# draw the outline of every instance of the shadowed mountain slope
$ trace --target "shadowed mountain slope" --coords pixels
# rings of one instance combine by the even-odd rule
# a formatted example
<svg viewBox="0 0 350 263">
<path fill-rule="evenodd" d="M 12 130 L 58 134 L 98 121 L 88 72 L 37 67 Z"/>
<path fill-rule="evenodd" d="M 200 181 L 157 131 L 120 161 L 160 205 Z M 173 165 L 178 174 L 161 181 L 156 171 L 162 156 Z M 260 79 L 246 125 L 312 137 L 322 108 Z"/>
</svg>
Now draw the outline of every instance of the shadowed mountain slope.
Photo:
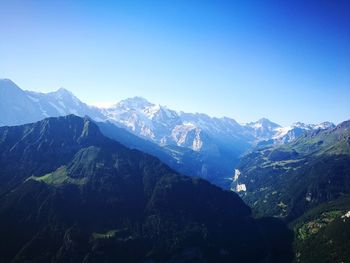
<svg viewBox="0 0 350 263">
<path fill-rule="evenodd" d="M 289 262 L 292 256 L 291 245 L 291 234 L 280 221 L 268 218 L 258 220 L 251 218 L 250 209 L 235 193 L 225 191 L 201 179 L 196 179 L 180 175 L 154 157 L 135 150 L 130 150 L 119 143 L 103 136 L 97 127 L 91 120 L 70 115 L 65 117 L 49 118 L 39 122 L 20 126 L 0 128 L 0 228 L 1 232 L 0 253 L 0 262 L 140 262 L 233 262 Z"/>
</svg>

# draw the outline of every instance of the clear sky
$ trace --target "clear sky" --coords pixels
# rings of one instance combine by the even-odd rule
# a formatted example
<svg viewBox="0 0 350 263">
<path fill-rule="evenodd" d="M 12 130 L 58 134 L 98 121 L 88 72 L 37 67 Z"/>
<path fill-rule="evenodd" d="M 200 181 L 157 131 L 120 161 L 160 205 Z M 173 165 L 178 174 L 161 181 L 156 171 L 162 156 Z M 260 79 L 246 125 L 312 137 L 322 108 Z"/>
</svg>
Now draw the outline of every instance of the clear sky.
<svg viewBox="0 0 350 263">
<path fill-rule="evenodd" d="M 213 116 L 229 116 L 240 122 L 250 121 L 265 117 L 284 125 L 297 121 L 312 123 L 328 120 L 337 123 L 350 117 L 350 1 L 333 0 L 303 1 L 221 1 L 217 0 L 183 1 L 131 1 L 9 0 L 0 0 L 0 78 L 10 78 L 24 89 L 47 92 L 63 87 L 71 91 L 82 100 L 90 104 L 103 102 L 112 103 L 128 97 L 142 96 L 153 102 L 162 104 L 174 109 L 192 112 L 203 112 Z"/>
</svg>

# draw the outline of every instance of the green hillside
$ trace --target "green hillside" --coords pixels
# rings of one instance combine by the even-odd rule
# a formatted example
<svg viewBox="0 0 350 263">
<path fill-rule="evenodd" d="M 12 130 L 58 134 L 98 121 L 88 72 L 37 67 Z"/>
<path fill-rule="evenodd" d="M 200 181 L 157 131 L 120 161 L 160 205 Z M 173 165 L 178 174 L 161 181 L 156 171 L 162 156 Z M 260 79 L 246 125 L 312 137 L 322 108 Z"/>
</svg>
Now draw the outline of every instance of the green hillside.
<svg viewBox="0 0 350 263">
<path fill-rule="evenodd" d="M 130 150 L 117 142 L 103 136 L 96 125 L 87 118 L 83 119 L 73 116 L 50 118 L 37 123 L 20 126 L 0 128 L 0 262 L 25 262 L 38 263 L 53 262 L 197 262 L 291 262 L 293 257 L 292 246 L 293 234 L 282 221 L 271 218 L 253 219 L 250 209 L 237 194 L 223 190 L 202 179 L 196 179 L 178 174 L 156 158 L 136 150 Z"/>
<path fill-rule="evenodd" d="M 254 212 L 258 215 L 265 215 L 281 217 L 285 218 L 290 221 L 300 216 L 306 211 L 324 202 L 336 199 L 342 195 L 350 193 L 350 122 L 344 122 L 333 129 L 324 131 L 319 131 L 303 136 L 295 141 L 286 145 L 270 147 L 255 150 L 243 157 L 238 168 L 241 172 L 241 175 L 236 183 L 242 184 L 246 184 L 247 192 L 241 192 L 242 198 L 253 207 Z"/>
</svg>

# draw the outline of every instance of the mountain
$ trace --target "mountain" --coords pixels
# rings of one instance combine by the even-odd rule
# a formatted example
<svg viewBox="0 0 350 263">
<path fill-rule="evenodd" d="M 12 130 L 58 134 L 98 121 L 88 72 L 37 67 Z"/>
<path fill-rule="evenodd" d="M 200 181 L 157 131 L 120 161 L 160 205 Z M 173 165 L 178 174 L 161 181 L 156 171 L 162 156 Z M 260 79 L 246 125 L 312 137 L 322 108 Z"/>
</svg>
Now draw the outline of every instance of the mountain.
<svg viewBox="0 0 350 263">
<path fill-rule="evenodd" d="M 276 129 L 277 132 L 272 138 L 275 144 L 282 144 L 291 142 L 295 140 L 304 134 L 311 131 L 318 130 L 326 130 L 330 129 L 335 128 L 334 124 L 330 122 L 325 122 L 318 124 L 306 124 L 299 122 L 298 122 L 286 127 L 281 127 Z"/>
<path fill-rule="evenodd" d="M 0 109 L 2 113 L 0 117 L 0 126 L 24 124 L 41 120 L 47 117 L 54 117 L 72 114 L 83 117 L 88 116 L 98 123 L 101 128 L 102 122 L 107 123 L 102 130 L 109 137 L 113 139 L 121 133 L 119 128 L 123 128 L 143 140 L 138 140 L 130 135 L 122 136 L 124 145 L 141 150 L 156 156 L 174 169 L 187 175 L 204 178 L 221 187 L 229 189 L 232 173 L 240 158 L 243 154 L 253 147 L 259 147 L 274 144 L 280 144 L 294 140 L 310 129 L 314 131 L 315 127 L 289 129 L 286 133 L 281 133 L 282 127 L 264 118 L 252 123 L 241 125 L 234 120 L 226 117 L 218 118 L 198 113 L 190 113 L 178 112 L 157 104 L 152 103 L 141 97 L 136 97 L 123 100 L 109 108 L 101 109 L 87 105 L 74 96 L 71 92 L 64 89 L 49 93 L 39 93 L 22 90 L 9 80 L 0 80 Z M 112 123 L 117 127 L 111 127 Z"/>
<path fill-rule="evenodd" d="M 158 143 L 166 143 L 168 133 L 170 128 L 180 123 L 180 121 L 176 113 L 162 106 L 153 104 L 140 97 L 136 97 L 124 100 L 123 100 L 110 108 L 103 110 L 104 115 L 112 122 L 118 125 L 124 126 L 136 134 L 152 140 Z"/>
<path fill-rule="evenodd" d="M 317 124 L 305 124 L 300 122 L 296 122 L 291 125 L 286 127 L 276 126 L 272 127 L 272 131 L 268 134 L 270 138 L 263 140 L 261 140 L 257 143 L 257 147 L 264 147 L 270 145 L 285 144 L 293 141 L 300 137 L 304 134 L 312 131 L 321 130 L 326 130 L 334 128 L 336 126 L 330 122 L 325 122 Z"/>
<path fill-rule="evenodd" d="M 225 145 L 229 144 L 229 148 L 235 151 L 235 156 L 242 154 L 249 148 L 256 145 L 260 146 L 264 146 L 272 144 L 281 144 L 293 141 L 305 133 L 314 130 L 322 130 L 334 128 L 334 124 L 327 122 L 316 124 L 306 124 L 299 122 L 295 123 L 288 127 L 283 127 L 265 118 L 260 119 L 257 121 L 241 125 L 233 119 L 225 117 L 221 118 L 211 117 L 205 114 L 197 113 L 193 113 L 177 112 L 166 107 L 152 103 L 140 97 L 135 97 L 121 101 L 113 106 L 102 110 L 107 119 L 118 126 L 126 128 L 137 135 L 152 141 L 160 145 L 174 145 L 190 149 L 199 152 L 212 152 Z"/>
<path fill-rule="evenodd" d="M 227 175 L 231 175 L 232 165 L 231 154 L 226 154 L 223 150 L 222 154 L 197 152 L 187 148 L 174 145 L 163 145 L 161 146 L 152 141 L 141 138 L 134 134 L 109 122 L 96 122 L 104 135 L 110 138 L 118 141 L 127 147 L 132 149 L 136 149 L 155 156 L 175 170 L 183 174 L 195 177 L 200 177 L 226 189 L 228 189 L 231 181 Z"/>
<path fill-rule="evenodd" d="M 178 165 L 167 164 L 180 171 L 189 175 L 198 176 L 206 179 L 218 185 L 227 189 L 230 184 L 229 179 L 235 165 L 238 161 L 241 154 L 247 150 L 253 137 L 245 132 L 245 131 L 237 122 L 232 119 L 226 118 L 212 118 L 204 114 L 194 114 L 174 111 L 162 106 L 151 103 L 144 99 L 139 97 L 135 97 L 121 101 L 109 109 L 103 109 L 103 113 L 111 123 L 128 130 L 134 134 L 140 137 L 153 142 L 157 144 L 163 148 L 167 155 L 171 154 Z"/>
<path fill-rule="evenodd" d="M 265 118 L 262 118 L 255 122 L 252 122 L 245 125 L 248 129 L 250 129 L 254 136 L 258 141 L 267 140 L 271 138 L 276 134 L 276 130 L 280 128 L 281 128 L 281 126 Z"/>
<path fill-rule="evenodd" d="M 136 150 L 130 150 L 119 143 L 103 136 L 96 124 L 88 118 L 82 118 L 70 115 L 65 117 L 48 118 L 36 123 L 19 126 L 0 128 L 0 240 L 0 262 L 7 262 L 233 262 L 290 262 L 292 258 L 291 241 L 291 234 L 283 223 L 273 218 L 253 219 L 249 208 L 235 193 L 223 190 L 203 180 L 182 176 L 162 163 L 156 158 Z"/>
<path fill-rule="evenodd" d="M 89 106 L 79 100 L 70 92 L 62 88 L 54 92 L 43 94 L 45 93 L 40 93 L 22 90 L 14 83 L 10 80 L 6 79 L 0 79 L 0 109 L 1 113 L 0 120 L 0 124 L 4 126 L 7 125 L 18 125 L 37 121 L 49 117 L 54 117 L 72 114 L 83 116 L 87 115 L 96 120 L 100 121 L 105 119 L 103 115 L 101 114 L 99 109 Z"/>
<path fill-rule="evenodd" d="M 340 124 L 333 129 L 321 130 L 314 130 L 301 136 L 296 140 L 286 144 L 262 148 L 252 152 L 243 157 L 238 167 L 240 174 L 234 185 L 244 184 L 247 191 L 242 194 L 247 202 L 255 207 L 260 211 L 270 215 L 286 217 L 290 219 L 294 219 L 302 214 L 307 210 L 323 202 L 333 200 L 341 195 L 350 193 L 350 136 L 349 121 Z"/>
<path fill-rule="evenodd" d="M 205 114 L 194 114 L 174 111 L 163 106 L 151 103 L 143 98 L 135 97 L 121 101 L 110 108 L 103 109 L 103 114 L 107 117 L 109 121 L 119 126 L 126 128 L 137 135 L 153 141 L 160 145 L 174 145 L 187 148 L 196 151 L 201 151 L 212 147 L 212 140 L 217 140 L 221 137 L 228 138 L 232 140 L 238 141 L 242 144 L 248 145 L 250 137 L 245 134 L 241 126 L 235 120 L 228 118 L 212 118 Z"/>
<path fill-rule="evenodd" d="M 327 127 L 329 129 L 313 129 L 316 127 L 306 127 L 310 130 L 291 142 L 281 145 L 276 145 L 259 148 L 244 156 L 237 167 L 232 190 L 239 193 L 246 203 L 251 205 L 256 216 L 273 216 L 282 218 L 289 223 L 295 234 L 296 262 L 346 262 L 349 258 L 348 248 L 350 244 L 350 129 L 350 121 L 346 121 L 336 126 L 325 123 L 322 128 Z"/>
<path fill-rule="evenodd" d="M 27 95 L 25 91 L 22 90 L 18 87 L 11 81 L 3 78 L 0 82 L 0 99 L 1 97 L 0 109 L 1 113 L 0 122 L 1 125 L 13 125 L 27 123 L 38 120 L 43 116 L 40 110 Z"/>
</svg>

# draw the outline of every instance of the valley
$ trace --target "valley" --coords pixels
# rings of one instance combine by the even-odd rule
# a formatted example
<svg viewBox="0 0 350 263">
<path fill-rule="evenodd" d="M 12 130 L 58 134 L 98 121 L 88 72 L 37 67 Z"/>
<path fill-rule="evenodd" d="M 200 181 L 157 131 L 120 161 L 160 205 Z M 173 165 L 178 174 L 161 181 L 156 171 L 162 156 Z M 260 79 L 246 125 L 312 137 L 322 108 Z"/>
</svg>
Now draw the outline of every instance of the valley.
<svg viewBox="0 0 350 263">
<path fill-rule="evenodd" d="M 204 114 L 177 112 L 138 97 L 124 100 L 107 109 L 89 106 L 64 89 L 49 93 L 37 93 L 22 90 L 9 80 L 0 80 L 1 109 L 0 146 L 0 211 L 3 240 L 10 240 L 0 250 L 1 260 L 5 262 L 47 262 L 64 262 L 71 257 L 80 262 L 95 262 L 117 260 L 136 261 L 149 260 L 157 262 L 169 261 L 227 262 L 234 258 L 244 262 L 317 262 L 344 261 L 348 258 L 350 195 L 350 121 L 335 125 L 329 122 L 318 124 L 295 123 L 288 127 L 283 127 L 264 118 L 247 124 L 239 124 L 234 119 L 210 117 Z M 130 249 L 138 251 L 134 255 Z"/>
<path fill-rule="evenodd" d="M 2 262 L 102 262 L 113 262 L 118 261 L 135 262 L 149 260 L 153 262 L 175 261 L 224 262 L 235 260 L 242 262 L 263 262 L 267 259 L 271 262 L 289 262 L 293 256 L 291 244 L 293 238 L 292 233 L 281 221 L 271 218 L 254 219 L 251 215 L 251 210 L 235 193 L 223 190 L 202 179 L 182 176 L 162 163 L 156 158 L 136 150 L 130 150 L 119 143 L 103 136 L 96 124 L 89 119 L 69 115 L 64 117 L 48 118 L 36 123 L 17 126 L 0 128 L 0 225 L 1 233 L 0 258 Z"/>
<path fill-rule="evenodd" d="M 0 263 L 350 263 L 350 1 L 217 1 L 213 0 L 169 1 L 0 0 Z"/>
</svg>

